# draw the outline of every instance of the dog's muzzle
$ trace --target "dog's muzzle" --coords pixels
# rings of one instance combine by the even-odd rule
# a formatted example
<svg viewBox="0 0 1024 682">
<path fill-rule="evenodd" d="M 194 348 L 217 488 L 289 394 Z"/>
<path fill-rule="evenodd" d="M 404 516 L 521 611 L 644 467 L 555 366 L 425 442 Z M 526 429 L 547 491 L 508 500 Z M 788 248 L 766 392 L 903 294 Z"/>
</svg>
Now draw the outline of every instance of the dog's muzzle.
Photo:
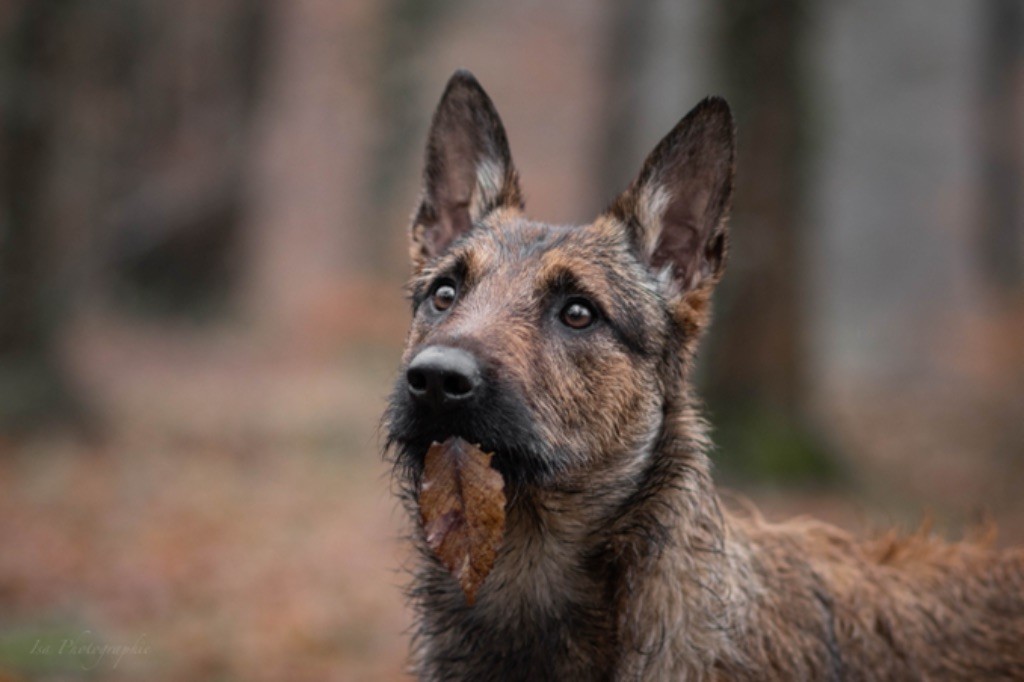
<svg viewBox="0 0 1024 682">
<path fill-rule="evenodd" d="M 514 385 L 503 379 L 499 368 L 482 353 L 463 347 L 433 344 L 418 350 L 397 379 L 387 413 L 388 441 L 398 447 L 401 462 L 415 472 L 422 467 L 424 455 L 432 442 L 441 442 L 452 436 L 458 436 L 488 452 L 495 452 L 493 466 L 501 472 L 508 484 L 541 480 L 550 473 L 557 451 L 540 437 L 527 403 Z"/>
</svg>

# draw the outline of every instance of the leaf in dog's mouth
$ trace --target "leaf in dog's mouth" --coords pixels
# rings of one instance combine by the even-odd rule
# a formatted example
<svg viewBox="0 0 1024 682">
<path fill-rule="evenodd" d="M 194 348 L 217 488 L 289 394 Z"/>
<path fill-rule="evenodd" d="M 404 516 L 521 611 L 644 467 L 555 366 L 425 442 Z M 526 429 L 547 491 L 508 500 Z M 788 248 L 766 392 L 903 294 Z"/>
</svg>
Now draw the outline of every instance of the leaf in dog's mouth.
<svg viewBox="0 0 1024 682">
<path fill-rule="evenodd" d="M 460 584 L 470 605 L 474 603 L 478 590 L 492 569 L 503 538 L 505 523 L 505 499 L 503 477 L 490 466 L 492 456 L 458 437 L 451 437 L 443 443 L 433 443 L 427 451 L 419 501 L 421 517 L 428 545 Z"/>
</svg>

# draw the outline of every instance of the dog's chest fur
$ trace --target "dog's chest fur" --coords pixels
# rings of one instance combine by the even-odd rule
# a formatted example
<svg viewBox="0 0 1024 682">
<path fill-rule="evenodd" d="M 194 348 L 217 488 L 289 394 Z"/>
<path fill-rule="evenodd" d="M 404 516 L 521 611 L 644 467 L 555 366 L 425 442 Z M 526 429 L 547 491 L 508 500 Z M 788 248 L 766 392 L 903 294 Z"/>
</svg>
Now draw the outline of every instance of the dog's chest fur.
<svg viewBox="0 0 1024 682">
<path fill-rule="evenodd" d="M 415 650 L 420 676 L 430 680 L 473 680 L 478 679 L 531 680 L 610 679 L 615 641 L 615 612 L 608 607 L 618 585 L 614 565 L 601 546 L 604 542 L 567 510 L 573 503 L 571 496 L 551 495 L 511 501 L 503 548 L 474 605 L 469 606 L 455 579 L 424 550 L 424 560 L 412 591 L 421 619 Z"/>
</svg>

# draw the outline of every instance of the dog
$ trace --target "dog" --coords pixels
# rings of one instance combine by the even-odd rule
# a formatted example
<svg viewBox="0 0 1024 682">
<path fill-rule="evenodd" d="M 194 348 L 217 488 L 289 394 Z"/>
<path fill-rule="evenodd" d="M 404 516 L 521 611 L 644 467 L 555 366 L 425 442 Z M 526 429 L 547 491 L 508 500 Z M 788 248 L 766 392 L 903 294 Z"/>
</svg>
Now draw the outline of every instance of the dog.
<svg viewBox="0 0 1024 682">
<path fill-rule="evenodd" d="M 409 595 L 416 614 L 411 656 L 414 672 L 423 680 L 948 680 L 1024 679 L 1024 550 L 996 550 L 982 542 L 947 543 L 923 533 L 858 540 L 833 527 L 807 520 L 772 525 L 753 513 L 735 513 L 721 505 L 710 474 L 708 430 L 691 387 L 694 354 L 709 320 L 711 294 L 726 265 L 735 151 L 733 117 L 724 99 L 708 97 L 687 114 L 650 153 L 633 183 L 592 224 L 561 227 L 529 220 L 503 125 L 489 97 L 470 73 L 454 73 L 434 114 L 427 144 L 422 196 L 411 226 L 412 320 L 400 372 L 384 420 L 391 459 L 419 552 Z M 454 435 L 483 447 L 506 482 L 506 531 L 492 571 L 471 606 L 454 578 L 427 547 L 417 507 L 426 449 Z"/>
</svg>

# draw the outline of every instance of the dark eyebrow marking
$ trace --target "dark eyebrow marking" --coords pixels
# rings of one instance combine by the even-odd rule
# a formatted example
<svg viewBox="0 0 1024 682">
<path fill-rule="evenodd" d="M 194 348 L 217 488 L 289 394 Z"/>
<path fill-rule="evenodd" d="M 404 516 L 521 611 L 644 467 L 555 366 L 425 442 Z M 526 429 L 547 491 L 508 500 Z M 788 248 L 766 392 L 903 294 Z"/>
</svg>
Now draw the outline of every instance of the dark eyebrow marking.
<svg viewBox="0 0 1024 682">
<path fill-rule="evenodd" d="M 541 296 L 553 292 L 563 294 L 576 294 L 589 298 L 599 307 L 602 314 L 606 314 L 607 306 L 600 296 L 592 289 L 584 284 L 576 274 L 567 267 L 558 267 L 551 271 L 538 283 L 537 291 Z"/>
<path fill-rule="evenodd" d="M 449 277 L 453 279 L 463 287 L 467 286 L 470 282 L 468 275 L 470 271 L 466 253 L 455 253 L 445 257 L 434 267 L 428 269 L 412 281 L 409 288 L 409 297 L 414 312 L 425 299 L 432 285 L 440 278 Z"/>
</svg>

